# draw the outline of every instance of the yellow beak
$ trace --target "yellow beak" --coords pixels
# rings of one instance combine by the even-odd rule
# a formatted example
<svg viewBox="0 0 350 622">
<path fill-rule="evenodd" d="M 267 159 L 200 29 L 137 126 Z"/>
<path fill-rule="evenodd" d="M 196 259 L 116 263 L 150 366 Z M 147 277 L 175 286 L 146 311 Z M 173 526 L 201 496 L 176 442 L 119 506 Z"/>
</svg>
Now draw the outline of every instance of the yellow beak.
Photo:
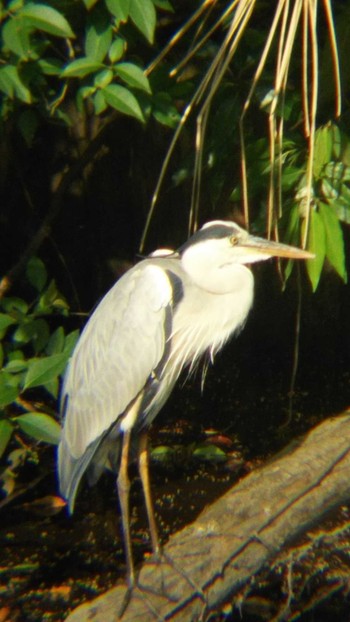
<svg viewBox="0 0 350 622">
<path fill-rule="evenodd" d="M 313 259 L 315 255 L 305 250 L 299 248 L 276 242 L 253 236 L 249 236 L 242 244 L 242 248 L 247 249 L 247 255 L 251 252 L 263 255 L 294 259 Z"/>
</svg>

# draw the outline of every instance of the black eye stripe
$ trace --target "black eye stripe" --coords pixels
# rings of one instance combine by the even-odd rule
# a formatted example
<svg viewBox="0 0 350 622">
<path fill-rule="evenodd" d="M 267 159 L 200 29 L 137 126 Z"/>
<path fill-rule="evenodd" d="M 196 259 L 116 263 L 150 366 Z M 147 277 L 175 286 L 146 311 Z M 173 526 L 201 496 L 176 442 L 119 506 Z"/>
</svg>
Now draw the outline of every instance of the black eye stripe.
<svg viewBox="0 0 350 622">
<path fill-rule="evenodd" d="M 239 239 L 235 231 L 234 227 L 220 224 L 198 230 L 191 238 L 180 247 L 179 252 L 181 254 L 190 246 L 197 243 L 210 239 L 230 238 L 235 238 Z"/>
</svg>

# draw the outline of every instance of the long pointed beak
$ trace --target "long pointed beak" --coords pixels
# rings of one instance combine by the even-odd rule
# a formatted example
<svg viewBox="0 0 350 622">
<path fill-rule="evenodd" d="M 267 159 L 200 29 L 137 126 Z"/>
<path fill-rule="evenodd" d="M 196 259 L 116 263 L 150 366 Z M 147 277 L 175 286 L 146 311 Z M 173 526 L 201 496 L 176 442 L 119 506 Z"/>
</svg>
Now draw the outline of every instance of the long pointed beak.
<svg viewBox="0 0 350 622">
<path fill-rule="evenodd" d="M 311 259 L 315 257 L 315 255 L 305 250 L 299 248 L 276 242 L 253 236 L 249 236 L 242 244 L 242 248 L 247 249 L 247 253 L 254 252 L 254 253 L 263 255 L 294 259 Z"/>
</svg>

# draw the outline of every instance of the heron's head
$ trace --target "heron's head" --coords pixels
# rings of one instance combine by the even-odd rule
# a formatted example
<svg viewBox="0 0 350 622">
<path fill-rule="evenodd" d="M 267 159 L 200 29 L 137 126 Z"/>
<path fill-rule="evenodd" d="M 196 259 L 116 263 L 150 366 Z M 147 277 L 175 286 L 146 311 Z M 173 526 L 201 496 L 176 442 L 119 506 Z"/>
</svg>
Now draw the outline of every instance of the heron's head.
<svg viewBox="0 0 350 622">
<path fill-rule="evenodd" d="M 225 293 L 233 290 L 238 279 L 246 271 L 242 267 L 253 263 L 266 260 L 272 257 L 279 257 L 297 259 L 310 259 L 314 256 L 305 250 L 253 236 L 233 222 L 216 220 L 208 222 L 187 241 L 179 250 L 183 267 L 196 284 L 214 293 Z"/>
</svg>

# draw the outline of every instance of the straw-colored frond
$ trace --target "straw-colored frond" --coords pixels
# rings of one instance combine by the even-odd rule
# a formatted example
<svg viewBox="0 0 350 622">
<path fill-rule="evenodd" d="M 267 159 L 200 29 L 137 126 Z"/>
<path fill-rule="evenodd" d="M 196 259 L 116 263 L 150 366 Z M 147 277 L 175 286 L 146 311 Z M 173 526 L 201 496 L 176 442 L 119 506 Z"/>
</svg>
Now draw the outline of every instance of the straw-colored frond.
<svg viewBox="0 0 350 622">
<path fill-rule="evenodd" d="M 341 107 L 339 65 L 331 0 L 277 0 L 267 37 L 258 61 L 248 94 L 243 106 L 237 129 L 240 135 L 241 147 L 242 198 L 245 223 L 249 227 L 249 187 L 247 173 L 247 159 L 245 145 L 245 127 L 246 117 L 258 84 L 266 68 L 267 60 L 273 61 L 275 68 L 274 79 L 265 103 L 268 113 L 268 122 L 270 173 L 267 206 L 267 228 L 269 235 L 275 226 L 282 210 L 281 191 L 281 181 L 283 163 L 284 103 L 293 55 L 300 54 L 302 107 L 304 132 L 308 145 L 308 160 L 306 172 L 306 225 L 304 229 L 304 245 L 306 240 L 312 193 L 314 148 L 318 94 L 319 63 L 317 29 L 319 19 L 324 18 L 327 27 L 332 58 L 335 87 L 335 115 L 339 116 Z M 197 228 L 203 166 L 203 155 L 206 132 L 213 101 L 258 5 L 258 0 L 234 0 L 228 3 L 211 25 L 207 18 L 219 9 L 217 0 L 205 0 L 198 9 L 174 36 L 158 57 L 149 68 L 150 73 L 191 29 L 195 29 L 190 48 L 179 63 L 171 71 L 171 76 L 177 77 L 187 64 L 197 53 L 214 33 L 225 32 L 222 42 L 210 65 L 185 109 L 167 152 L 153 197 L 141 244 L 142 251 L 162 184 L 181 131 L 191 115 L 196 115 L 195 157 L 191 208 L 189 219 L 189 233 Z M 301 41 L 301 47 L 295 44 Z"/>
</svg>

